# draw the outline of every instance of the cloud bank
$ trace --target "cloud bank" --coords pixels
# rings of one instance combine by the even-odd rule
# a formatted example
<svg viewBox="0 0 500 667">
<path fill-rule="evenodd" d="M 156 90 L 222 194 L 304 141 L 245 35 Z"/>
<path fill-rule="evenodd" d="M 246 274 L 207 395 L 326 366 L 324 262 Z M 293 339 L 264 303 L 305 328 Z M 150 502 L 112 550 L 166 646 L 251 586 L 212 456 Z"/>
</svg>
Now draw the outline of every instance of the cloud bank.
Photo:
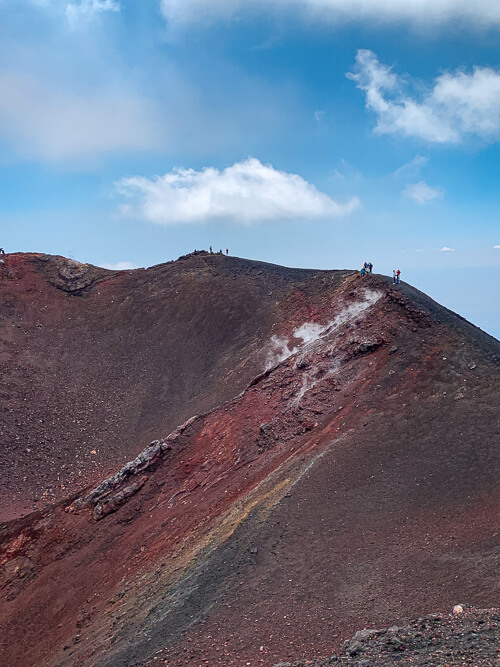
<svg viewBox="0 0 500 667">
<path fill-rule="evenodd" d="M 500 70 L 477 67 L 470 74 L 464 71 L 446 72 L 436 78 L 432 86 L 421 93 L 419 101 L 403 91 L 408 87 L 407 80 L 394 73 L 392 69 L 380 63 L 375 54 L 368 50 L 358 50 L 354 70 L 345 76 L 356 82 L 357 87 L 365 92 L 367 108 L 374 112 L 377 118 L 376 133 L 418 138 L 433 143 L 458 143 L 467 135 L 475 135 L 489 141 L 497 141 L 500 137 Z"/>
<path fill-rule="evenodd" d="M 265 165 L 255 158 L 248 159 L 221 170 L 209 166 L 198 172 L 192 169 L 176 168 L 167 174 L 150 179 L 139 176 L 122 179 L 116 184 L 117 192 L 131 202 L 121 206 L 122 214 L 158 224 L 180 224 L 199 223 L 216 220 L 230 220 L 240 224 L 248 224 L 278 220 L 338 217 L 351 213 L 360 205 L 356 197 L 344 204 L 335 201 L 298 175 L 276 170 L 270 165 Z"/>
<path fill-rule="evenodd" d="M 0 136 L 23 157 L 52 161 L 94 158 L 105 153 L 132 150 L 153 149 L 158 146 L 158 131 L 159 122 L 156 109 L 153 105 L 132 91 L 111 86 L 78 91 L 62 89 L 55 83 L 18 72 L 0 73 Z"/>
<path fill-rule="evenodd" d="M 383 22 L 408 22 L 417 24 L 438 23 L 466 20 L 480 26 L 483 25 L 500 24 L 500 4 L 494 0 L 408 0 L 254 0 L 250 2 L 246 0 L 161 0 L 161 9 L 164 16 L 170 24 L 179 25 L 190 23 L 204 24 L 222 20 L 228 20 L 247 11 L 265 11 L 272 12 L 280 9 L 287 13 L 299 11 L 304 12 L 307 16 L 321 21 L 376 20 Z"/>
</svg>

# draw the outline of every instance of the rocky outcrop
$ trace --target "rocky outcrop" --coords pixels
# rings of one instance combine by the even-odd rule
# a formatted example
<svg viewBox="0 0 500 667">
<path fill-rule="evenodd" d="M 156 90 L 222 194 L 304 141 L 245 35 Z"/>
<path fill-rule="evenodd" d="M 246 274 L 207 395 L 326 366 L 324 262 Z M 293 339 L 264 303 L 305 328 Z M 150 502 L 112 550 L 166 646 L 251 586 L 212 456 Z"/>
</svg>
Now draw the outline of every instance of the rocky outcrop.
<svg viewBox="0 0 500 667">
<path fill-rule="evenodd" d="M 334 655 L 328 658 L 275 664 L 274 667 L 326 667 L 334 665 L 350 665 L 354 667 L 374 667 L 380 665 L 407 667 L 411 665 L 432 665 L 436 667 L 451 667 L 468 664 L 478 667 L 497 667 L 500 663 L 500 609 L 477 610 L 469 607 L 458 614 L 433 614 L 422 617 L 402 627 L 394 626 L 384 629 L 366 629 L 358 631 L 351 640 L 345 642 L 342 655 Z"/>
<path fill-rule="evenodd" d="M 55 263 L 55 268 L 57 272 L 52 271 L 49 280 L 54 286 L 63 291 L 74 294 L 83 294 L 90 287 L 101 280 L 106 271 L 98 268 L 92 265 L 65 258 L 55 258 L 55 260 L 49 256 L 45 255 L 38 258 L 41 262 L 51 261 Z"/>
<path fill-rule="evenodd" d="M 196 415 L 180 426 L 164 440 L 151 442 L 134 460 L 127 463 L 119 472 L 105 480 L 87 494 L 74 500 L 66 509 L 67 512 L 76 513 L 86 508 L 92 508 L 94 519 L 99 520 L 118 509 L 143 487 L 149 477 L 144 473 L 153 469 L 155 465 L 169 453 L 187 428 L 196 421 Z"/>
</svg>

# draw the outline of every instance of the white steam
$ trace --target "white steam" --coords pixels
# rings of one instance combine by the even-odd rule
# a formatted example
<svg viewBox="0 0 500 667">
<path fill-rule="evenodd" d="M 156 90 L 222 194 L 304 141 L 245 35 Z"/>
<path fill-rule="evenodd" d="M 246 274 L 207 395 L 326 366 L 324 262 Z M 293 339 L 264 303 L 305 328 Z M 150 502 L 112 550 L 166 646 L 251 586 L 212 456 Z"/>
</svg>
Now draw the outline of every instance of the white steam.
<svg viewBox="0 0 500 667">
<path fill-rule="evenodd" d="M 266 359 L 266 370 L 270 369 L 296 353 L 308 351 L 319 341 L 332 333 L 347 322 L 357 319 L 382 296 L 381 292 L 366 289 L 363 293 L 363 300 L 349 305 L 342 309 L 334 318 L 326 324 L 307 322 L 294 329 L 291 339 L 299 339 L 303 341 L 297 345 L 283 337 L 273 336 L 271 340 L 271 346 Z"/>
</svg>

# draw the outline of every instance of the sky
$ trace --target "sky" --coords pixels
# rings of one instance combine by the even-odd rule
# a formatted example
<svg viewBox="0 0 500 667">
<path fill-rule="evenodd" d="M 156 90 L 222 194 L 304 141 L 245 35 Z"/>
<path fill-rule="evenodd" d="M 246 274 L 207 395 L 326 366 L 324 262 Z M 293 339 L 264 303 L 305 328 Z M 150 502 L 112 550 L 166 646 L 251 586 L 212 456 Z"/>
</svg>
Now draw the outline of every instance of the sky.
<svg viewBox="0 0 500 667">
<path fill-rule="evenodd" d="M 372 261 L 375 272 L 390 274 L 399 267 L 404 279 L 490 333 L 500 338 L 500 303 L 497 286 L 500 267 L 500 3 L 495 0 L 177 0 L 0 0 L 0 244 L 8 251 L 47 252 L 106 267 L 127 269 L 163 263 L 195 249 L 229 249 L 230 254 L 291 266 L 327 269 L 360 268 L 364 261 Z"/>
</svg>

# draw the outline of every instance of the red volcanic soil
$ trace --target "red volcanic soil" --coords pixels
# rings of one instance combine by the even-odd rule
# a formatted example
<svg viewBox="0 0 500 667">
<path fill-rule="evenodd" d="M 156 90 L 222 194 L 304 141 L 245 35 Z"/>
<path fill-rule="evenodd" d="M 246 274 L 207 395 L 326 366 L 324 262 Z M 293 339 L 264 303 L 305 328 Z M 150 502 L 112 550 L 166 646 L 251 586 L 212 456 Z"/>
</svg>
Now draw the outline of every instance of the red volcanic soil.
<svg viewBox="0 0 500 667">
<path fill-rule="evenodd" d="M 306 320 L 314 302 L 323 297 L 323 289 L 331 289 L 350 272 L 301 271 L 205 253 L 143 270 L 114 272 L 50 255 L 8 254 L 0 268 L 0 370 L 3 380 L 0 390 L 0 519 L 9 519 L 33 511 L 111 473 L 138 454 L 152 439 L 164 436 L 193 415 L 206 412 L 237 395 L 265 366 L 262 348 L 291 317 Z"/>
<path fill-rule="evenodd" d="M 8 495 L 16 500 L 11 515 L 29 506 L 35 476 L 53 485 L 60 474 L 59 502 L 0 526 L 2 656 L 8 666 L 246 665 L 263 665 L 328 655 L 359 627 L 388 625 L 449 607 L 463 599 L 478 607 L 492 607 L 497 602 L 499 477 L 498 426 L 500 343 L 409 286 L 394 287 L 385 277 L 339 272 L 300 271 L 237 259 L 201 254 L 147 270 L 119 274 L 43 256 L 8 256 L 0 293 L 11 310 L 2 320 L 3 362 L 13 371 L 5 427 L 10 431 L 4 463 L 13 469 Z M 48 438 L 31 459 L 20 457 L 30 432 L 22 417 L 25 402 L 28 425 Z M 99 453 L 98 465 L 83 453 L 89 445 Z M 163 437 L 140 453 L 146 437 Z M 75 412 L 88 418 L 75 425 Z M 17 425 L 23 440 L 14 445 Z"/>
</svg>

